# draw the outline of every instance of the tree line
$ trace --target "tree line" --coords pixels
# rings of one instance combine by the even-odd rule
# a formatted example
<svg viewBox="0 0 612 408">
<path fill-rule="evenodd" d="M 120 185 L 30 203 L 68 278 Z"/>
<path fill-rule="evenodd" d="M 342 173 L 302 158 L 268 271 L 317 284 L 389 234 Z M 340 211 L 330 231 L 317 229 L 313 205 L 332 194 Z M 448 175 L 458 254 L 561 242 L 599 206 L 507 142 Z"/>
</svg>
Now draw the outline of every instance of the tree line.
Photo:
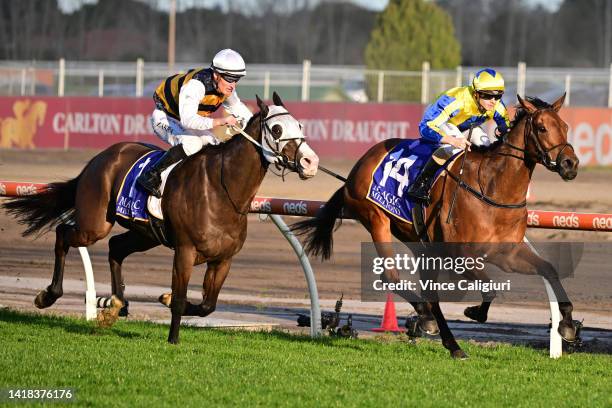
<svg viewBox="0 0 612 408">
<path fill-rule="evenodd" d="M 315 64 L 350 65 L 365 65 L 367 47 L 380 14 L 345 1 L 305 0 L 252 0 L 247 9 L 243 1 L 227 0 L 225 9 L 180 8 L 177 13 L 176 60 L 187 62 L 210 61 L 215 51 L 227 47 L 238 49 L 249 63 L 279 63 L 294 64 L 308 58 Z M 509 66 L 523 60 L 530 66 L 593 67 L 609 66 L 612 55 L 612 0 L 563 0 L 557 10 L 551 10 L 524 0 L 389 0 L 389 8 L 395 3 L 413 2 L 440 7 L 449 18 L 436 14 L 426 21 L 405 21 L 406 25 L 417 23 L 424 27 L 450 26 L 451 32 L 461 46 L 459 63 L 463 65 Z M 167 56 L 168 14 L 159 7 L 168 0 L 101 0 L 93 4 L 85 4 L 68 14 L 63 14 L 55 0 L 0 0 L 0 60 L 53 60 L 63 57 L 69 60 L 134 60 L 141 57 L 148 61 L 165 61 Z M 418 38 L 423 47 L 432 47 L 425 38 Z"/>
</svg>

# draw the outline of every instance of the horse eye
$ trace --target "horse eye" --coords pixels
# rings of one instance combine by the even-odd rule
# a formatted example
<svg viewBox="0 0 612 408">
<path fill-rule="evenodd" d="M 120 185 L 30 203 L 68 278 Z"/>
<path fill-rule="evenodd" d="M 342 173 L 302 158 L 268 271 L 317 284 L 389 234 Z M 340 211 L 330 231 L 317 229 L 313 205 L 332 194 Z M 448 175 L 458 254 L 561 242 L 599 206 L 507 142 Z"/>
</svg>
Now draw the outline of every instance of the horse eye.
<svg viewBox="0 0 612 408">
<path fill-rule="evenodd" d="M 542 132 L 546 132 L 546 128 L 543 126 L 539 126 L 538 129 L 538 131 L 544 133 Z"/>
<path fill-rule="evenodd" d="M 279 124 L 275 124 L 271 129 L 273 134 L 276 136 L 280 136 L 282 133 L 282 128 Z"/>
</svg>

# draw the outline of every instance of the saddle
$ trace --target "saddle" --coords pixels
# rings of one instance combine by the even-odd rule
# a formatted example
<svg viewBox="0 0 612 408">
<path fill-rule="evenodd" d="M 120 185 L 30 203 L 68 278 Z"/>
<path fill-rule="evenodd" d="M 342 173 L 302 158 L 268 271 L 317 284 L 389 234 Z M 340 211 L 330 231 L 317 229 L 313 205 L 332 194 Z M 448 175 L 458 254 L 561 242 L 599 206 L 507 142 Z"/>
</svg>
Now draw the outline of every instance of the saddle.
<svg viewBox="0 0 612 408">
<path fill-rule="evenodd" d="M 149 195 L 136 183 L 136 179 L 147 167 L 152 165 L 160 159 L 164 152 L 157 148 L 144 154 L 134 163 L 127 173 L 122 181 L 116 200 L 116 215 L 130 221 L 149 225 L 152 233 L 157 240 L 162 244 L 171 248 L 173 247 L 172 241 L 166 230 L 161 207 L 161 199 Z M 168 176 L 178 163 L 176 163 L 161 172 L 162 182 L 160 189 L 163 195 L 163 193 Z"/>
<path fill-rule="evenodd" d="M 417 140 L 405 140 L 400 142 L 390 150 L 373 171 L 370 186 L 366 198 L 384 210 L 392 216 L 408 223 L 415 223 L 415 215 L 418 223 L 425 219 L 422 208 L 408 197 L 406 193 L 410 184 L 414 182 L 425 165 L 431 158 L 433 152 L 437 146 Z M 449 162 L 439 170 L 435 177 L 440 176 L 451 162 Z M 420 231 L 425 231 L 422 226 Z"/>
</svg>

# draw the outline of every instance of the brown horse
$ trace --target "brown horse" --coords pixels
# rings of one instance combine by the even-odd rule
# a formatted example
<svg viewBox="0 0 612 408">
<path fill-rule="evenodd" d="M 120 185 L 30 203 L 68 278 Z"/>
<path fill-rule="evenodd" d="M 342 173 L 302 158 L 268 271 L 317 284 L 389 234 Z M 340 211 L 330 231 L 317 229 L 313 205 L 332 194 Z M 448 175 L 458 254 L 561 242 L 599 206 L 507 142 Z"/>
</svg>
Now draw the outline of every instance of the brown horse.
<svg viewBox="0 0 612 408">
<path fill-rule="evenodd" d="M 180 322 L 183 315 L 206 316 L 215 310 L 218 294 L 228 274 L 233 256 L 241 249 L 247 234 L 247 217 L 251 203 L 271 163 L 285 171 L 296 171 L 302 179 L 313 177 L 317 172 L 318 158 L 305 141 L 299 123 L 284 107 L 276 92 L 273 99 L 275 105 L 267 106 L 257 97 L 260 112 L 254 115 L 245 130 L 261 147 L 239 135 L 219 146 L 209 146 L 182 162 L 170 173 L 163 197 L 162 206 L 165 227 L 175 252 L 172 275 L 171 324 L 168 342 L 178 343 Z M 115 216 L 115 200 L 126 172 L 138 158 L 150 150 L 149 146 L 133 143 L 120 143 L 110 147 L 93 158 L 76 178 L 67 182 L 53 183 L 45 190 L 35 195 L 10 199 L 2 206 L 28 227 L 24 236 L 56 225 L 55 264 L 52 283 L 36 297 L 35 303 L 38 308 L 50 307 L 63 293 L 62 286 L 65 257 L 70 247 L 88 246 L 108 235 L 115 221 L 127 228 L 127 232 L 112 237 L 109 242 L 109 259 L 112 278 L 112 292 L 119 300 L 116 310 L 124 303 L 124 288 L 121 270 L 122 261 L 131 253 L 145 251 L 160 244 L 147 223 L 129 221 Z M 194 266 L 206 262 L 207 266 L 203 284 L 203 301 L 195 306 L 186 300 L 187 286 Z"/>
<path fill-rule="evenodd" d="M 496 242 L 520 243 L 524 239 L 527 225 L 526 194 L 535 164 L 540 163 L 566 180 L 576 178 L 578 159 L 567 139 L 568 127 L 557 114 L 563 103 L 565 95 L 551 105 L 534 98 L 520 99 L 512 130 L 489 149 L 467 152 L 461 183 L 458 178 L 462 160 L 454 161 L 432 187 L 431 203 L 424 213 L 424 231 L 431 242 L 491 243 Z M 305 244 L 307 252 L 327 258 L 331 255 L 333 243 L 332 236 L 335 222 L 343 208 L 356 217 L 370 233 L 380 257 L 393 257 L 389 244 L 393 236 L 403 242 L 415 242 L 420 238 L 413 225 L 390 215 L 366 198 L 374 169 L 386 154 L 402 140 L 390 139 L 373 146 L 354 166 L 344 186 L 339 189 L 318 213 L 317 217 L 297 223 L 291 228 L 299 234 L 306 234 Z M 568 300 L 554 268 L 523 245 L 515 245 L 512 253 L 504 256 L 489 256 L 488 261 L 506 272 L 541 275 L 550 282 L 558 300 Z M 443 344 L 456 359 L 467 357 L 453 337 L 437 302 L 414 301 L 414 297 L 396 292 L 410 302 L 418 312 L 418 327 L 429 334 L 440 333 Z M 563 318 L 558 327 L 560 335 L 568 341 L 574 341 L 576 330 L 572 317 L 572 304 L 568 301 L 560 301 L 559 306 Z M 492 299 L 483 297 L 482 305 L 466 309 L 466 316 L 479 321 L 486 321 L 488 308 Z M 386 280 L 397 281 L 397 270 L 385 270 Z M 450 222 L 446 222 L 456 190 L 456 200 Z M 488 278 L 484 275 L 469 278 Z M 550 154 L 556 154 L 554 161 Z"/>
</svg>

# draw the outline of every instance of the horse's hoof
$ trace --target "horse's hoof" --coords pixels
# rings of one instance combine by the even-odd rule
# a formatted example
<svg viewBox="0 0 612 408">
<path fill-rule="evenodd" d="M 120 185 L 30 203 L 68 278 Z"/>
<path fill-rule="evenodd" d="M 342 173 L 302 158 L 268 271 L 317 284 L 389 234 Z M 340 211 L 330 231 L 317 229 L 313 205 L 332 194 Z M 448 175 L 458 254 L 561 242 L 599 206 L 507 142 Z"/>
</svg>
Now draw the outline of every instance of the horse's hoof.
<svg viewBox="0 0 612 408">
<path fill-rule="evenodd" d="M 129 314 L 129 303 L 126 299 L 125 302 L 124 306 L 120 309 L 119 313 L 119 317 L 127 317 Z"/>
<path fill-rule="evenodd" d="M 483 316 L 480 312 L 480 306 L 470 306 L 472 307 L 467 307 L 464 311 L 464 315 L 470 319 L 476 321 L 480 323 L 484 323 L 488 320 L 487 319 L 488 316 Z"/>
<path fill-rule="evenodd" d="M 170 344 L 177 345 L 179 344 L 179 340 L 178 337 L 176 338 L 169 337 L 168 339 L 168 343 Z"/>
<path fill-rule="evenodd" d="M 162 304 L 167 307 L 170 307 L 172 298 L 172 294 L 170 293 L 166 293 L 159 296 L 158 301 Z"/>
<path fill-rule="evenodd" d="M 466 360 L 469 358 L 467 354 L 463 351 L 463 350 L 459 349 L 451 352 L 451 357 L 456 360 Z"/>
<path fill-rule="evenodd" d="M 435 319 L 431 318 L 427 318 L 419 317 L 418 322 L 419 327 L 422 331 L 428 335 L 433 336 L 435 336 L 439 334 L 439 328 Z"/>
<path fill-rule="evenodd" d="M 98 313 L 96 317 L 97 322 L 97 326 L 101 328 L 109 328 L 113 326 L 116 321 L 118 317 L 119 316 L 115 316 L 112 312 L 111 309 L 104 309 Z"/>
<path fill-rule="evenodd" d="M 40 309 L 43 309 L 48 307 L 54 304 L 55 302 L 59 297 L 60 296 L 55 296 L 51 294 L 46 290 L 42 290 L 44 291 L 39 292 L 34 301 L 35 306 Z"/>
<path fill-rule="evenodd" d="M 416 316 L 410 316 L 406 318 L 405 326 L 407 330 L 406 333 L 407 334 L 409 338 L 415 338 L 420 337 L 422 336 L 422 332 L 419 326 L 418 321 L 418 317 Z"/>
<path fill-rule="evenodd" d="M 572 343 L 576 341 L 576 328 L 574 324 L 570 324 L 572 325 L 565 323 L 563 321 L 559 323 L 558 332 L 562 338 L 564 340 L 569 343 Z"/>
<path fill-rule="evenodd" d="M 97 318 L 98 326 L 103 328 L 107 328 L 112 327 L 119 317 L 121 311 L 124 306 L 124 302 L 114 295 L 111 298 L 111 304 L 110 308 L 105 309 L 98 313 Z"/>
</svg>

